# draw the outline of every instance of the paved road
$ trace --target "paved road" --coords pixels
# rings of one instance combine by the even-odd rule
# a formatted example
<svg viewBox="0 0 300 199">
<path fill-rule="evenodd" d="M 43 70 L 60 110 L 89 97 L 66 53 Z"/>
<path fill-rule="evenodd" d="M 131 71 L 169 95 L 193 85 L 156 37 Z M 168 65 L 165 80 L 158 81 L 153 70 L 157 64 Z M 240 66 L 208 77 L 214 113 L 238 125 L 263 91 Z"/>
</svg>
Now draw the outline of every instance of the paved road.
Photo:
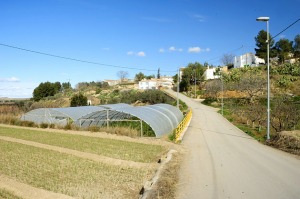
<svg viewBox="0 0 300 199">
<path fill-rule="evenodd" d="M 180 174 L 180 182 L 177 195 L 179 199 L 225 199 L 229 198 L 234 199 L 300 199 L 300 158 L 261 144 L 251 138 L 232 125 L 212 108 L 203 105 L 180 94 L 180 98 L 188 104 L 193 110 L 193 117 L 189 127 L 183 140 L 183 144 L 187 151 Z"/>
</svg>

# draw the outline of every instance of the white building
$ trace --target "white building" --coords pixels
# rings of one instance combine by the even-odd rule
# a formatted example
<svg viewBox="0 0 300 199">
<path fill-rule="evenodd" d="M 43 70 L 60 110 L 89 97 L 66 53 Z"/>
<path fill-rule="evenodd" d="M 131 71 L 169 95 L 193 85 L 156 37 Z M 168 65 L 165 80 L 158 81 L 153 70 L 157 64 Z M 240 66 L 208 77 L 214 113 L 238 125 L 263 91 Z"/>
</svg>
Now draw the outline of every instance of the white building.
<svg viewBox="0 0 300 199">
<path fill-rule="evenodd" d="M 118 80 L 104 80 L 103 82 L 109 83 L 107 84 L 110 86 L 114 86 L 120 83 L 120 81 Z"/>
<path fill-rule="evenodd" d="M 160 79 L 153 78 L 149 80 L 145 79 L 139 81 L 139 89 L 145 90 L 148 89 L 158 89 L 160 87 L 168 88 L 172 88 L 173 86 L 173 79 L 174 78 L 165 76 Z"/>
<path fill-rule="evenodd" d="M 207 68 L 203 74 L 204 80 L 215 79 L 219 78 L 219 76 L 215 74 L 216 72 L 216 68 Z"/>
<path fill-rule="evenodd" d="M 139 81 L 139 89 L 145 90 L 150 89 L 158 89 L 158 84 L 156 80 L 157 79 L 152 79 L 148 80 L 144 79 L 144 80 Z"/>
<path fill-rule="evenodd" d="M 246 53 L 246 54 L 239 56 L 235 56 L 234 61 L 234 68 L 242 68 L 246 66 L 255 67 L 255 66 L 259 66 L 261 64 L 265 64 L 265 60 L 260 58 L 259 58 L 252 53 Z"/>
<path fill-rule="evenodd" d="M 204 80 L 215 79 L 221 78 L 220 77 L 220 75 L 216 74 L 217 69 L 218 69 L 223 72 L 227 73 L 228 69 L 228 67 L 226 66 L 222 66 L 224 67 L 214 68 L 216 67 L 211 68 L 207 67 L 207 68 L 203 74 Z"/>
</svg>

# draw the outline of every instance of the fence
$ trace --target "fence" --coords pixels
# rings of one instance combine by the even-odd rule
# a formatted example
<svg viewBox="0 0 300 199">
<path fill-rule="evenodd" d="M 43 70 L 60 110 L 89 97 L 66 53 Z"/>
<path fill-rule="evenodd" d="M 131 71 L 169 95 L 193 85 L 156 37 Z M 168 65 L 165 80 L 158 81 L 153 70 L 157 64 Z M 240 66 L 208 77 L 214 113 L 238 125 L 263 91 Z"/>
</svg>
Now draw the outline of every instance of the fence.
<svg viewBox="0 0 300 199">
<path fill-rule="evenodd" d="M 183 138 L 185 131 L 191 120 L 192 116 L 192 111 L 191 108 L 185 117 L 177 127 L 177 128 L 174 129 L 175 135 L 175 141 L 178 142 Z"/>
</svg>

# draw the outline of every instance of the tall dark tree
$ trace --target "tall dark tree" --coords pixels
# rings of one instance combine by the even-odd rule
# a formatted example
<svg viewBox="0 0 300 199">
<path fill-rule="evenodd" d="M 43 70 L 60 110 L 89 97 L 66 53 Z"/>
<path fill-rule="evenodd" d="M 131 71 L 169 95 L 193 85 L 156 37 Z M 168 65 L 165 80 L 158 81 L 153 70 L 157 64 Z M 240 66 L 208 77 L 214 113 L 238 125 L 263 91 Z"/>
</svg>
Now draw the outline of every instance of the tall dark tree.
<svg viewBox="0 0 300 199">
<path fill-rule="evenodd" d="M 276 41 L 275 48 L 277 52 L 277 55 L 279 59 L 279 62 L 284 63 L 284 61 L 290 56 L 290 52 L 291 54 L 293 50 L 293 41 L 289 41 L 288 39 L 280 39 L 277 43 Z"/>
<path fill-rule="evenodd" d="M 160 74 L 160 68 L 158 68 L 157 77 L 157 79 L 160 79 L 161 75 Z"/>
<path fill-rule="evenodd" d="M 296 58 L 300 58 L 300 34 L 299 34 L 295 36 L 294 40 L 294 44 L 293 48 L 294 52 L 294 57 Z"/>
<path fill-rule="evenodd" d="M 61 91 L 62 87 L 61 83 L 60 82 L 56 82 L 53 84 L 55 91 L 55 93 L 57 93 Z"/>
<path fill-rule="evenodd" d="M 43 82 L 45 83 L 40 83 L 39 86 L 34 89 L 33 94 L 33 99 L 34 101 L 38 101 L 42 99 L 43 98 L 50 96 L 53 96 L 60 91 L 60 86 L 59 88 L 60 83 L 58 82 L 59 83 Z"/>
<path fill-rule="evenodd" d="M 68 82 L 64 82 L 63 84 L 62 82 L 62 87 L 64 90 L 71 89 L 71 84 Z"/>
<path fill-rule="evenodd" d="M 81 93 L 74 95 L 71 99 L 70 106 L 73 107 L 83 106 L 87 106 L 87 97 L 86 97 L 82 94 Z"/>
<path fill-rule="evenodd" d="M 255 55 L 261 58 L 265 59 L 266 63 L 267 61 L 267 32 L 263 30 L 261 30 L 255 38 L 257 48 L 255 48 L 256 53 Z M 269 41 L 270 53 L 270 57 L 275 57 L 276 55 L 276 54 L 272 48 L 274 44 L 274 41 L 271 36 L 269 32 Z"/>
</svg>

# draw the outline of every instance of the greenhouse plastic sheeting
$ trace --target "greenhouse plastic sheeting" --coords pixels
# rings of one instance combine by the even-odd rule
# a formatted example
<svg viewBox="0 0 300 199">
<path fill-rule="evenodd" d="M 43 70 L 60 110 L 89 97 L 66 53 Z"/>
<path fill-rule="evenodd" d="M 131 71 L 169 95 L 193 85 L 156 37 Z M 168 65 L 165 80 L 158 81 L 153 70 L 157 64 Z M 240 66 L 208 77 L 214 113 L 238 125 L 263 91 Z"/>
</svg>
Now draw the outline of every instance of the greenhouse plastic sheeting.
<svg viewBox="0 0 300 199">
<path fill-rule="evenodd" d="M 137 117 L 147 123 L 153 130 L 156 135 L 156 137 L 160 137 L 169 133 L 180 123 L 183 118 L 182 113 L 176 107 L 166 104 L 159 104 L 144 106 L 139 106 L 135 107 L 127 104 L 106 104 L 108 105 L 90 106 L 75 107 L 61 108 L 42 108 L 33 110 L 23 115 L 20 120 L 32 121 L 36 123 L 53 123 L 63 125 L 67 124 L 70 119 L 74 121 L 75 124 L 81 127 L 96 126 L 101 126 L 107 123 L 107 121 L 115 121 L 120 120 L 129 119 L 133 116 Z"/>
</svg>

